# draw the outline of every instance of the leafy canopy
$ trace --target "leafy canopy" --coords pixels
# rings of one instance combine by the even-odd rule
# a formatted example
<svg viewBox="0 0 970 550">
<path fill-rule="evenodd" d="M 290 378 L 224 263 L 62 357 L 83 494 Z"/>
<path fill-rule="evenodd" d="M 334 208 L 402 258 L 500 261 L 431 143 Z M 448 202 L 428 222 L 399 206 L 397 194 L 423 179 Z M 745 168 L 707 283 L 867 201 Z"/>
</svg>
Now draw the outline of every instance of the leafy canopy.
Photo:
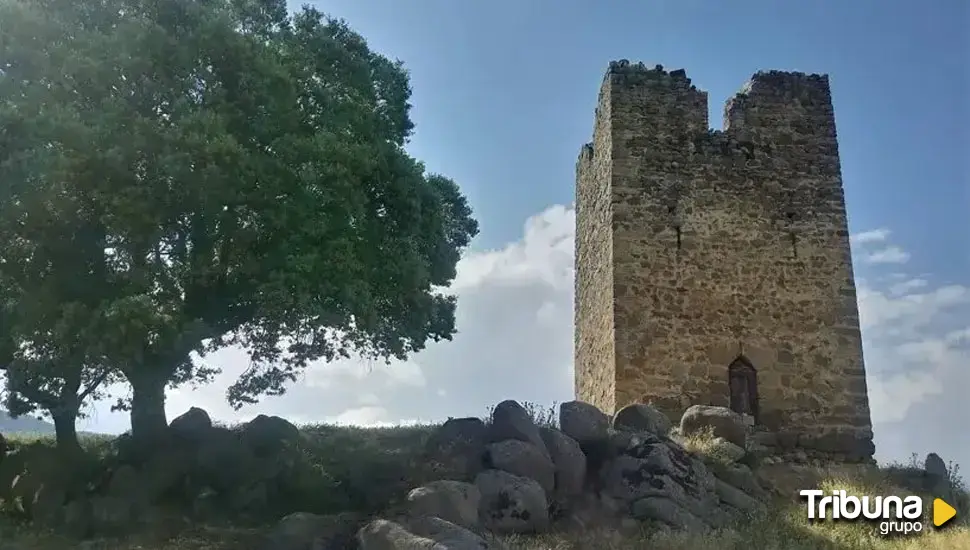
<svg viewBox="0 0 970 550">
<path fill-rule="evenodd" d="M 440 291 L 453 280 L 459 255 L 478 231 L 469 207 L 453 180 L 430 173 L 404 150 L 411 131 L 409 78 L 402 65 L 376 53 L 344 23 L 307 8 L 290 16 L 282 0 L 99 0 L 5 0 L 0 7 L 0 231 L 0 268 L 14 287 L 23 332 L 66 306 L 61 297 L 70 284 L 96 332 L 91 344 L 106 364 L 116 365 L 131 382 L 148 378 L 173 384 L 208 377 L 188 357 L 237 343 L 250 351 L 253 365 L 228 392 L 236 407 L 265 392 L 280 393 L 306 362 L 358 353 L 375 358 L 400 358 L 454 333 L 455 298 Z M 25 300 L 46 294 L 60 296 L 25 308 Z M 39 318 L 22 312 L 40 306 Z"/>
</svg>

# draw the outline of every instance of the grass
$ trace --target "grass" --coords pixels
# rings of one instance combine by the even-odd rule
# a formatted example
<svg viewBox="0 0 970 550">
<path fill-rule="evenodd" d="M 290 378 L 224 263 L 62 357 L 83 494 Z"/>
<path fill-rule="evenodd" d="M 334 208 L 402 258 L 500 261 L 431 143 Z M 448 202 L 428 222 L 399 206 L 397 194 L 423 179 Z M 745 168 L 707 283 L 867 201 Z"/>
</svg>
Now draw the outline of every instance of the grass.
<svg viewBox="0 0 970 550">
<path fill-rule="evenodd" d="M 647 526 L 641 533 L 593 532 L 503 538 L 510 550 L 633 550 L 637 549 L 678 550 L 970 550 L 970 498 L 963 489 L 954 504 L 961 511 L 951 525 L 939 531 L 930 526 L 918 535 L 889 537 L 879 534 L 878 523 L 808 523 L 805 505 L 792 502 L 778 502 L 765 518 L 742 520 L 732 527 L 705 534 L 677 533 Z M 321 513 L 351 511 L 374 515 L 398 502 L 409 489 L 425 481 L 416 456 L 435 426 L 414 426 L 371 429 L 316 425 L 301 427 L 309 442 L 306 449 L 321 480 L 306 502 L 292 503 L 295 508 Z M 183 528 L 174 534 L 142 532 L 120 539 L 85 541 L 85 550 L 235 550 L 260 548 L 267 526 L 212 525 Z M 837 474 L 825 476 L 819 486 L 824 490 L 842 489 L 853 495 L 906 495 L 919 463 L 914 459 L 912 464 L 898 464 L 863 473 Z M 42 531 L 0 515 L 0 550 L 60 550 L 79 547 L 77 542 L 51 532 Z M 685 438 L 674 432 L 673 436 L 690 451 L 701 454 L 718 452 L 706 434 Z M 94 454 L 101 454 L 111 446 L 108 438 L 97 436 L 84 438 L 83 446 Z M 555 413 L 529 404 L 530 413 L 543 425 L 555 425 Z M 8 436 L 12 446 L 51 442 L 48 436 Z M 950 465 L 954 481 L 962 489 L 957 467 Z M 717 461 L 723 457 L 707 456 Z"/>
</svg>

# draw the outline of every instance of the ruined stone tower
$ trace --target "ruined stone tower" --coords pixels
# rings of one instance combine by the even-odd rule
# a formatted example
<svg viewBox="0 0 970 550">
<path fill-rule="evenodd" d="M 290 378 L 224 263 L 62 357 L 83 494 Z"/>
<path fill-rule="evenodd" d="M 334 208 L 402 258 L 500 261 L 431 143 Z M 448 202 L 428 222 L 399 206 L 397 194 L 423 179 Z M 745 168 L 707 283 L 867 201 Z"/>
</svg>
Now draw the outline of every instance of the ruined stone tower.
<svg viewBox="0 0 970 550">
<path fill-rule="evenodd" d="M 859 459 L 869 459 L 874 451 L 836 131 L 828 77 L 776 71 L 758 73 L 724 107 L 724 131 L 709 130 L 707 93 L 693 86 L 683 70 L 671 71 L 621 61 L 611 63 L 599 93 L 592 142 L 582 147 L 577 164 L 576 217 L 575 396 L 610 412 L 633 402 L 652 403 L 676 421 L 690 404 L 729 406 L 779 444 Z"/>
</svg>

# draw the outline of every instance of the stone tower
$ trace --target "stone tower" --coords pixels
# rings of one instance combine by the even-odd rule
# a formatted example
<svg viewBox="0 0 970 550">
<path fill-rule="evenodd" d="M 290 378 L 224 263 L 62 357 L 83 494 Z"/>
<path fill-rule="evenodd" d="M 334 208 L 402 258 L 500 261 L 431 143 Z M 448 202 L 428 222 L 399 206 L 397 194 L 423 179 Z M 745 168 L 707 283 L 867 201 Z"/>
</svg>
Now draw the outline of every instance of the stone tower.
<svg viewBox="0 0 970 550">
<path fill-rule="evenodd" d="M 693 86 L 683 70 L 670 71 L 622 61 L 611 63 L 600 89 L 592 142 L 583 146 L 576 165 L 575 397 L 611 412 L 631 403 L 651 403 L 676 421 L 689 405 L 699 404 L 731 407 L 776 445 L 865 460 L 873 455 L 872 433 L 834 115 L 827 76 L 775 71 L 757 73 L 724 107 L 724 131 L 709 130 L 707 93 Z"/>
</svg>

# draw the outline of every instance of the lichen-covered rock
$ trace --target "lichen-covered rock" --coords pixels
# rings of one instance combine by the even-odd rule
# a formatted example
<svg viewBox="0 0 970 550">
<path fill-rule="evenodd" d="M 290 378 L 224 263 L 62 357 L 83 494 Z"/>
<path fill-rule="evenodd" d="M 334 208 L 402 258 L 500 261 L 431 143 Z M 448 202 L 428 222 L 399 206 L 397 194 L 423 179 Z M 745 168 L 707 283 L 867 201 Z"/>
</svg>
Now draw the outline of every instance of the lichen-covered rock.
<svg viewBox="0 0 970 550">
<path fill-rule="evenodd" d="M 681 418 L 680 429 L 683 435 L 688 436 L 703 432 L 708 428 L 712 428 L 714 436 L 721 437 L 742 448 L 746 448 L 746 429 L 740 415 L 725 407 L 701 405 L 695 405 L 688 408 Z"/>
<path fill-rule="evenodd" d="M 672 422 L 666 414 L 647 404 L 631 404 L 619 410 L 613 418 L 612 426 L 616 430 L 626 430 L 638 432 L 647 432 L 662 436 L 666 436 L 672 428 Z"/>
<path fill-rule="evenodd" d="M 490 468 L 478 474 L 475 483 L 482 495 L 479 513 L 483 524 L 492 531 L 500 534 L 513 533 L 533 533 L 545 531 L 549 526 L 549 516 L 546 495 L 541 486 L 534 480 Z"/>
<path fill-rule="evenodd" d="M 582 446 L 595 445 L 604 441 L 609 437 L 610 425 L 610 417 L 591 404 L 580 401 L 569 401 L 561 404 L 559 408 L 559 424 L 562 432 L 575 440 Z"/>
<path fill-rule="evenodd" d="M 432 516 L 466 528 L 476 528 L 480 522 L 478 514 L 481 498 L 481 494 L 477 486 L 473 484 L 454 480 L 437 480 L 411 490 L 407 497 L 409 514 L 413 517 Z"/>
<path fill-rule="evenodd" d="M 485 462 L 486 467 L 501 470 L 519 476 L 535 480 L 547 494 L 551 494 L 555 487 L 555 467 L 547 452 L 545 453 L 533 444 L 517 440 L 507 440 L 490 444 L 486 447 Z"/>
</svg>

